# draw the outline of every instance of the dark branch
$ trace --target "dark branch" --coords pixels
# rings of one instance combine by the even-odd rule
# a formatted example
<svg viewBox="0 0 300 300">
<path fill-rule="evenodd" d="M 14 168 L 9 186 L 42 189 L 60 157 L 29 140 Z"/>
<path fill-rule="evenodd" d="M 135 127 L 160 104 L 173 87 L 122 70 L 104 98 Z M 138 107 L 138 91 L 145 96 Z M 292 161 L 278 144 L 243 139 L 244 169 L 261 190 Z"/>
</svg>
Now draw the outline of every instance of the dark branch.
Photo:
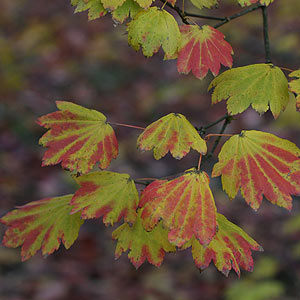
<svg viewBox="0 0 300 300">
<path fill-rule="evenodd" d="M 167 6 L 176 11 L 179 16 L 184 24 L 190 25 L 188 24 L 191 24 L 187 21 L 185 13 L 177 6 L 175 5 L 176 6 L 171 5 L 168 1 L 166 4 L 166 6 Z M 159 0 L 164 3 L 167 1 L 165 0 Z"/>
<path fill-rule="evenodd" d="M 217 20 L 221 21 L 226 20 L 226 17 L 218 17 L 203 15 L 191 13 L 185 12 L 184 15 L 188 17 L 202 18 L 205 19 L 213 20 Z"/>
<path fill-rule="evenodd" d="M 224 20 L 212 27 L 217 28 L 227 23 L 232 20 L 240 17 L 245 15 L 258 9 L 263 6 L 261 4 L 257 4 L 257 5 L 251 7 L 243 10 L 237 13 L 225 18 Z"/>
<path fill-rule="evenodd" d="M 265 6 L 261 6 L 263 18 L 263 31 L 264 39 L 265 57 L 265 62 L 267 63 L 271 63 L 271 57 L 270 46 L 268 30 L 268 18 L 267 7 Z"/>
<path fill-rule="evenodd" d="M 218 136 L 213 146 L 211 151 L 205 156 L 205 160 L 206 160 L 212 157 L 216 149 L 220 142 L 221 138 L 221 136 Z M 233 117 L 229 116 L 225 119 L 225 121 L 219 133 L 219 134 L 223 134 L 225 131 L 227 127 L 231 122 Z"/>
</svg>

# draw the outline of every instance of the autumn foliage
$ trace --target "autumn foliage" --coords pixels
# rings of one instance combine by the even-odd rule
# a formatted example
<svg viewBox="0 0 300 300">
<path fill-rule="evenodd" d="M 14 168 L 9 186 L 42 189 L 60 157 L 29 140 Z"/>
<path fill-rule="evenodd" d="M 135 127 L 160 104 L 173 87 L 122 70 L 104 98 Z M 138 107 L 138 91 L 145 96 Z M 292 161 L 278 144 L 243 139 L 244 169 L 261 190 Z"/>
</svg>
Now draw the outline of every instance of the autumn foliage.
<svg viewBox="0 0 300 300">
<path fill-rule="evenodd" d="M 49 255 L 59 248 L 61 242 L 68 249 L 75 241 L 85 219 L 99 219 L 107 226 L 118 226 L 111 235 L 116 242 L 115 258 L 120 257 L 123 252 L 128 252 L 128 257 L 136 269 L 146 261 L 160 267 L 166 253 L 190 249 L 196 266 L 203 270 L 213 262 L 217 269 L 227 276 L 231 268 L 240 276 L 240 269 L 253 271 L 252 251 L 261 251 L 262 247 L 244 231 L 217 211 L 213 193 L 210 187 L 210 177 L 220 177 L 223 189 L 230 199 L 234 199 L 240 190 L 247 204 L 255 210 L 259 209 L 264 197 L 274 205 L 292 210 L 292 196 L 300 195 L 300 149 L 293 143 L 267 132 L 248 130 L 233 134 L 208 134 L 191 124 L 184 115 L 175 111 L 154 121 L 145 128 L 126 124 L 112 123 L 103 113 L 83 107 L 71 102 L 57 101 L 57 111 L 41 117 L 36 122 L 47 130 L 39 142 L 46 150 L 43 157 L 42 166 L 61 164 L 62 168 L 73 171 L 72 177 L 79 186 L 74 194 L 31 202 L 15 209 L 1 218 L 1 222 L 8 227 L 3 238 L 3 244 L 8 247 L 21 247 L 22 261 L 27 260 L 41 250 L 43 255 Z M 275 120 L 297 94 L 295 109 L 300 110 L 300 71 L 289 72 L 289 80 L 281 68 L 269 62 L 233 68 L 233 49 L 221 31 L 209 25 L 199 26 L 192 22 L 176 4 L 176 0 L 162 1 L 161 5 L 151 0 L 71 0 L 76 12 L 88 11 L 88 18 L 92 20 L 110 14 L 114 22 L 122 23 L 127 21 L 128 44 L 136 51 L 141 50 L 145 57 L 152 56 L 162 49 L 165 59 L 176 59 L 179 73 L 192 74 L 200 80 L 210 72 L 216 77 L 208 87 L 212 92 L 212 104 L 226 100 L 228 114 L 223 118 L 225 125 L 236 115 L 251 107 L 260 114 L 270 110 Z M 153 156 L 157 161 L 170 153 L 173 158 L 180 160 L 193 150 L 199 154 L 199 160 L 189 169 L 174 177 L 143 180 L 133 179 L 130 175 L 108 171 L 111 161 L 117 158 L 119 149 L 114 127 L 120 126 L 132 127 L 141 131 L 137 139 L 137 148 L 142 151 L 153 151 Z M 208 153 L 208 144 L 214 136 L 224 136 L 228 139 L 223 145 L 211 175 L 201 169 L 201 160 L 213 152 Z M 252 5 L 265 9 L 273 0 L 236 0 L 241 7 Z M 218 4 L 218 0 L 190 0 L 191 4 L 199 8 L 211 8 Z M 222 66 L 230 68 L 219 75 Z M 180 18 L 175 20 L 176 11 Z M 99 171 L 92 171 L 97 166 Z M 143 188 L 136 188 L 141 184 Z"/>
</svg>

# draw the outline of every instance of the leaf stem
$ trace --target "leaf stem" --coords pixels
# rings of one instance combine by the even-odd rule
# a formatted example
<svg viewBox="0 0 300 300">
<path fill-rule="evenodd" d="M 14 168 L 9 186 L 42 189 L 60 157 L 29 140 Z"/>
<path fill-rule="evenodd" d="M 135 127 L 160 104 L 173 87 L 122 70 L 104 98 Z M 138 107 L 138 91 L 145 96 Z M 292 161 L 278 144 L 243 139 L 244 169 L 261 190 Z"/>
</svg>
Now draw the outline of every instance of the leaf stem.
<svg viewBox="0 0 300 300">
<path fill-rule="evenodd" d="M 264 4 L 263 6 L 261 6 L 263 18 L 263 31 L 264 39 L 265 57 L 265 62 L 267 63 L 271 63 L 271 57 L 270 44 L 268 30 L 268 17 L 267 8 Z"/>
<path fill-rule="evenodd" d="M 210 137 L 231 137 L 234 135 L 232 134 L 209 134 L 205 136 L 205 140 L 207 141 Z"/>
<path fill-rule="evenodd" d="M 119 123 L 111 122 L 107 122 L 111 125 L 114 125 L 119 126 L 132 128 L 141 130 L 145 130 L 145 128 L 143 127 L 132 125 Z"/>
<path fill-rule="evenodd" d="M 293 72 L 296 71 L 285 67 L 278 67 L 282 70 L 284 70 L 289 72 Z"/>
<path fill-rule="evenodd" d="M 202 158 L 203 155 L 200 153 L 198 164 L 197 170 L 200 171 L 200 169 Z"/>
</svg>

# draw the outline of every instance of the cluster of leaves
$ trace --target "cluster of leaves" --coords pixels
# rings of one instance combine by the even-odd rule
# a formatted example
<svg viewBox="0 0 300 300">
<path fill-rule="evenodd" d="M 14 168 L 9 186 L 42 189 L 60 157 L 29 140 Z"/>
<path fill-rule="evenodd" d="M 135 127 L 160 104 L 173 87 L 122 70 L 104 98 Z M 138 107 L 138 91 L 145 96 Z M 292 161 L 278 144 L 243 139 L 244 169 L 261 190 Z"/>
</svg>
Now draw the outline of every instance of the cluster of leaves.
<svg viewBox="0 0 300 300">
<path fill-rule="evenodd" d="M 115 254 L 117 258 L 126 251 L 131 262 L 137 268 L 146 260 L 159 267 L 166 252 L 191 249 L 196 266 L 204 270 L 212 261 L 218 270 L 227 275 L 231 269 L 240 275 L 240 268 L 251 271 L 253 267 L 252 250 L 262 250 L 261 246 L 242 230 L 217 211 L 213 194 L 209 186 L 210 176 L 200 168 L 201 157 L 207 155 L 207 143 L 209 135 L 203 138 L 194 126 L 180 113 L 170 113 L 144 128 L 137 141 L 137 147 L 142 151 L 153 150 L 154 159 L 161 159 L 169 152 L 176 159 L 181 159 L 189 153 L 191 148 L 200 154 L 198 168 L 187 169 L 183 174 L 171 180 L 155 179 L 139 193 L 134 180 L 127 174 L 104 171 L 118 155 L 118 142 L 112 125 L 102 113 L 69 102 L 57 101 L 57 111 L 38 118 L 38 124 L 49 130 L 40 138 L 40 144 L 48 148 L 43 157 L 43 167 L 61 163 L 63 168 L 76 172 L 73 178 L 81 187 L 72 195 L 39 200 L 17 208 L 0 219 L 7 227 L 2 243 L 9 247 L 22 247 L 21 254 L 24 261 L 41 249 L 45 256 L 58 249 L 61 241 L 68 249 L 77 238 L 80 227 L 85 219 L 102 218 L 104 224 L 113 226 L 123 220 L 122 224 L 112 233 L 112 238 L 117 241 Z M 224 35 L 213 27 L 185 24 L 180 26 L 172 15 L 162 8 L 152 6 L 153 0 L 72 0 L 72 4 L 77 6 L 76 11 L 89 10 L 90 20 L 110 12 L 114 20 L 122 23 L 127 18 L 132 18 L 127 28 L 129 44 L 137 51 L 141 48 L 146 57 L 152 56 L 162 47 L 165 53 L 165 59 L 177 59 L 178 72 L 187 74 L 191 71 L 198 78 L 203 78 L 210 70 L 216 77 L 222 65 L 232 68 L 232 47 L 224 39 Z M 292 195 L 300 195 L 300 149 L 294 144 L 267 132 L 245 130 L 238 134 L 232 135 L 222 147 L 212 173 L 212 177 L 221 176 L 223 189 L 232 200 L 240 190 L 247 204 L 257 211 L 264 197 L 272 203 L 290 210 L 292 206 Z M 228 114 L 233 115 L 243 112 L 250 106 L 261 114 L 270 109 L 275 119 L 284 110 L 293 93 L 297 94 L 297 106 L 300 110 L 300 71 L 291 72 L 290 77 L 296 78 L 289 83 L 281 69 L 270 63 L 245 66 L 225 71 L 211 82 L 209 89 L 213 89 L 212 104 L 226 99 Z M 191 0 L 198 8 L 215 6 L 218 0 Z M 270 4 L 272 0 L 237 0 L 243 6 L 259 2 L 264 5 Z M 99 163 L 100 171 L 90 172 Z M 168 1 L 172 7 L 177 1 Z"/>
</svg>

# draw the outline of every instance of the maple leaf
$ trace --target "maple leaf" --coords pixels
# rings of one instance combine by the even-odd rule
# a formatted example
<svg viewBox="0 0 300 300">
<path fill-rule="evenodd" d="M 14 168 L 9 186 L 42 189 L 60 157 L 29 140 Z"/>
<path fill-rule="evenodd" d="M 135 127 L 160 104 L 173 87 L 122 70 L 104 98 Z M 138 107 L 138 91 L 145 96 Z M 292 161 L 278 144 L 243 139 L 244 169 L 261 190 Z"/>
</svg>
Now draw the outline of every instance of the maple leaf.
<svg viewBox="0 0 300 300">
<path fill-rule="evenodd" d="M 38 250 L 42 249 L 42 255 L 49 255 L 59 248 L 61 240 L 67 250 L 74 242 L 78 235 L 80 227 L 83 222 L 80 218 L 80 214 L 70 215 L 71 207 L 69 203 L 73 195 L 67 195 L 60 197 L 43 199 L 38 201 L 31 202 L 23 206 L 18 207 L 1 218 L 0 222 L 8 226 L 2 242 L 6 247 L 15 248 L 22 245 L 21 252 L 22 261 L 24 261 L 35 255 Z"/>
<path fill-rule="evenodd" d="M 284 74 L 281 69 L 271 64 L 254 64 L 225 71 L 212 81 L 208 89 L 215 88 L 212 97 L 212 103 L 214 104 L 227 99 L 227 109 L 230 115 L 234 115 L 243 112 L 250 106 L 261 114 L 270 109 L 275 119 L 279 116 L 280 112 L 284 110 L 289 100 L 288 82 Z"/>
<path fill-rule="evenodd" d="M 152 230 L 157 223 L 162 219 L 164 226 L 170 230 L 168 237 L 170 242 L 179 247 L 192 238 L 194 234 L 201 244 L 208 245 L 216 232 L 216 209 L 214 199 L 209 186 L 209 176 L 204 172 L 200 172 L 193 169 L 189 169 L 181 176 L 171 181 L 159 180 L 155 181 L 145 188 L 141 195 L 139 206 L 144 208 L 142 215 L 143 223 L 146 230 Z"/>
<path fill-rule="evenodd" d="M 119 222 L 123 216 L 126 222 L 134 222 L 136 218 L 136 210 L 139 198 L 134 182 L 128 174 L 123 174 L 105 171 L 95 172 L 78 177 L 74 177 L 74 179 L 81 187 L 74 195 L 71 202 L 72 207 L 72 214 L 81 211 L 81 217 L 85 219 L 98 218 L 103 216 L 103 221 L 106 225 L 109 224 L 113 225 L 115 222 Z"/>
<path fill-rule="evenodd" d="M 273 2 L 275 0 L 238 0 L 238 3 L 242 6 L 248 6 L 254 4 L 258 2 L 263 5 L 266 5 L 267 6 Z"/>
<path fill-rule="evenodd" d="M 135 223 L 131 226 L 129 224 L 125 223 L 120 226 L 112 233 L 112 237 L 114 240 L 118 240 L 115 252 L 115 256 L 117 260 L 121 256 L 123 252 L 129 250 L 128 257 L 133 265 L 138 268 L 142 265 L 147 258 L 148 262 L 158 267 L 160 266 L 164 258 L 165 252 L 173 252 L 177 249 L 168 241 L 168 231 L 164 228 L 160 222 L 151 232 L 148 232 L 143 228 L 141 220 L 141 210 L 139 210 L 137 218 Z"/>
<path fill-rule="evenodd" d="M 185 249 L 191 246 L 192 248 L 192 253 L 196 266 L 202 270 L 208 267 L 212 260 L 213 261 L 217 269 L 227 276 L 232 268 L 240 277 L 240 267 L 247 271 L 253 271 L 253 259 L 251 254 L 251 250 L 259 251 L 263 251 L 262 247 L 239 227 L 226 219 L 223 215 L 218 213 L 217 215 L 218 231 L 210 243 L 207 247 L 202 246 L 197 239 L 193 237 L 182 249 Z"/>
<path fill-rule="evenodd" d="M 296 107 L 299 112 L 300 110 L 300 69 L 289 74 L 289 77 L 294 77 L 299 79 L 293 80 L 289 83 L 289 85 L 290 91 L 297 94 L 296 101 Z"/>
<path fill-rule="evenodd" d="M 36 123 L 50 130 L 43 135 L 39 141 L 40 144 L 49 148 L 45 153 L 43 157 L 43 166 L 57 164 L 61 162 L 62 167 L 72 170 L 76 170 L 82 173 L 88 173 L 98 161 L 102 169 L 108 167 L 112 159 L 117 157 L 118 151 L 118 144 L 113 129 L 106 121 L 106 117 L 101 113 L 97 111 L 88 109 L 70 102 L 58 101 L 56 103 L 59 111 L 40 117 Z"/>
<path fill-rule="evenodd" d="M 228 140 L 223 146 L 218 156 L 219 162 L 213 167 L 212 177 L 222 176 L 222 182 L 223 188 L 232 200 L 235 196 L 240 188 L 245 201 L 256 211 L 260 206 L 264 195 L 266 199 L 272 203 L 285 208 L 291 211 L 292 205 L 292 199 L 291 195 L 300 195 L 300 149 L 290 141 L 279 138 L 272 134 L 253 130 L 254 131 L 242 131 L 240 135 L 235 135 Z"/>
<path fill-rule="evenodd" d="M 153 152 L 154 158 L 158 160 L 166 155 L 169 150 L 173 157 L 177 159 L 181 159 L 189 152 L 191 148 L 202 154 L 206 154 L 207 150 L 206 142 L 201 137 L 193 126 L 183 115 L 176 113 L 171 113 L 161 118 L 148 126 L 138 138 L 137 143 L 138 148 L 142 150 L 142 151 L 154 149 Z"/>
<path fill-rule="evenodd" d="M 128 42 L 137 52 L 142 47 L 143 54 L 148 58 L 158 51 L 160 47 L 162 47 L 166 55 L 171 57 L 176 53 L 180 42 L 180 32 L 176 21 L 173 16 L 166 11 L 157 7 L 150 7 L 148 10 L 139 12 L 132 21 L 128 25 L 127 32 L 128 30 Z"/>
<path fill-rule="evenodd" d="M 201 28 L 197 25 L 181 25 L 180 30 L 182 39 L 178 54 L 177 67 L 179 73 L 187 74 L 191 71 L 197 78 L 201 79 L 205 77 L 210 69 L 215 77 L 219 72 L 221 64 L 230 68 L 232 67 L 233 60 L 232 59 L 233 50 L 230 44 L 224 40 L 224 35 L 219 31 L 210 26 L 205 25 Z"/>
<path fill-rule="evenodd" d="M 112 16 L 114 20 L 120 23 L 123 23 L 128 17 L 133 18 L 134 18 L 137 13 L 143 9 L 134 1 L 132 0 L 126 0 L 123 5 L 119 6 L 116 10 L 112 11 Z"/>
<path fill-rule="evenodd" d="M 88 13 L 88 16 L 89 20 L 93 20 L 104 16 L 106 15 L 107 11 L 103 6 L 100 0 L 71 0 L 71 4 L 74 6 L 76 6 L 75 13 L 81 12 L 86 10 L 90 11 Z"/>
<path fill-rule="evenodd" d="M 208 8 L 212 8 L 213 6 L 217 6 L 218 4 L 218 0 L 192 0 L 190 1 L 194 4 L 193 5 L 201 9 L 204 7 Z"/>
</svg>

